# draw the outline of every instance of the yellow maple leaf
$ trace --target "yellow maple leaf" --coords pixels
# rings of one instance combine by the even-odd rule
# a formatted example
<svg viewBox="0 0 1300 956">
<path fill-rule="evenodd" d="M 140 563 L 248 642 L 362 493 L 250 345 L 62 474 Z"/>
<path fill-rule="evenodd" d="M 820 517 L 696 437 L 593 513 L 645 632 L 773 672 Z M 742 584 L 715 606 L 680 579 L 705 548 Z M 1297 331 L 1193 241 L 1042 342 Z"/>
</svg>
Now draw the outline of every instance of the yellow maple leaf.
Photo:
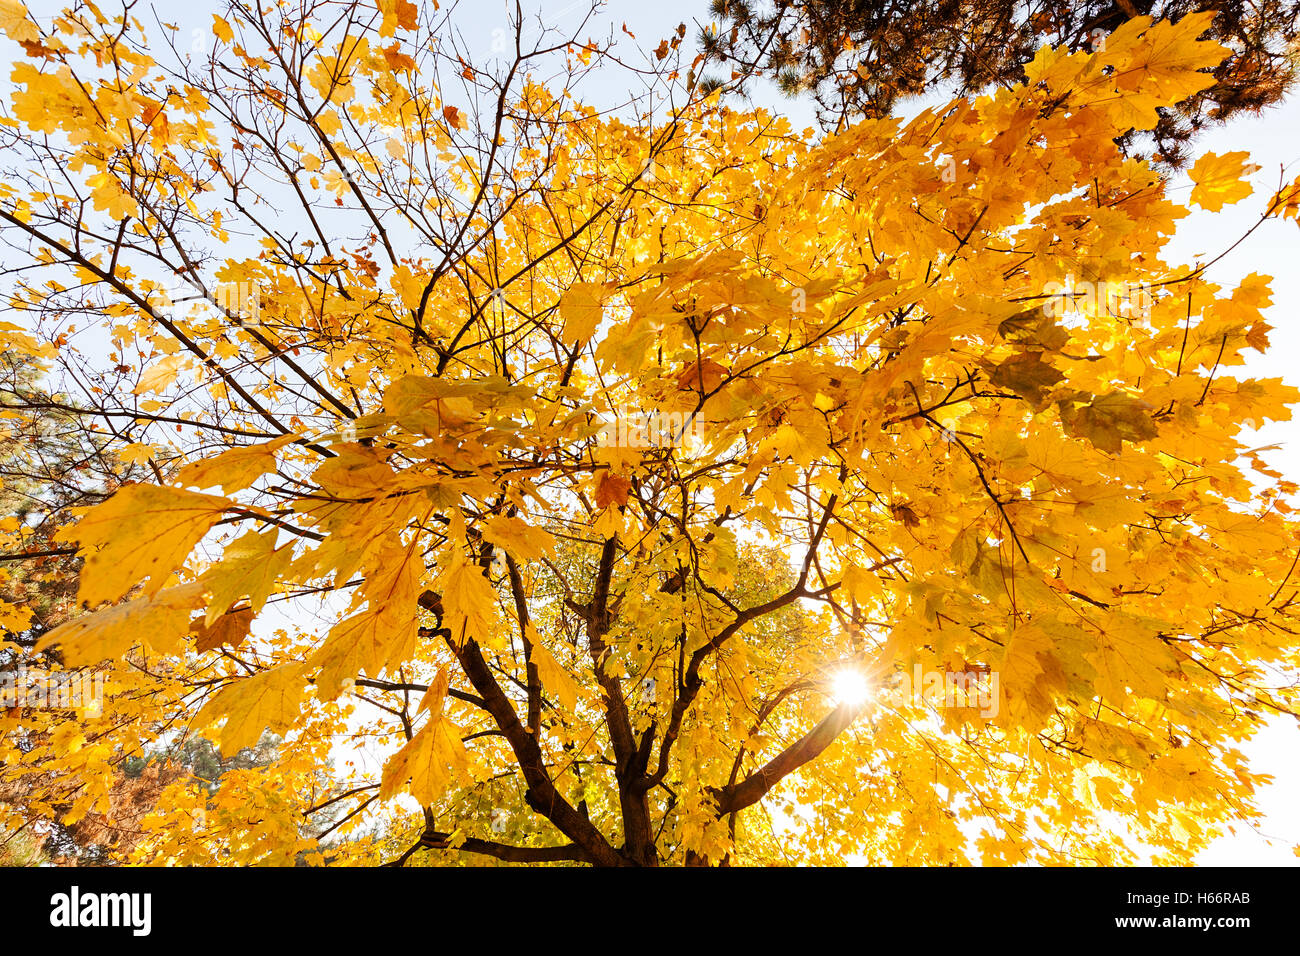
<svg viewBox="0 0 1300 956">
<path fill-rule="evenodd" d="M 577 343 L 589 339 L 595 331 L 603 315 L 603 302 L 611 292 L 605 287 L 595 283 L 580 282 L 573 285 L 562 295 L 559 304 L 559 312 L 564 324 L 564 337 L 566 341 Z"/>
<path fill-rule="evenodd" d="M 1270 202 L 1270 208 L 1274 214 L 1282 218 L 1289 218 L 1296 221 L 1300 226 L 1300 177 L 1280 189 L 1274 196 Z"/>
<path fill-rule="evenodd" d="M 458 728 L 445 717 L 443 708 L 449 681 L 447 668 L 440 669 L 420 705 L 420 710 L 427 709 L 431 714 L 424 726 L 385 764 L 381 779 L 380 798 L 387 799 L 409 780 L 409 792 L 420 802 L 427 805 L 437 798 L 453 779 L 462 775 L 467 767 L 467 756 Z"/>
<path fill-rule="evenodd" d="M 387 664 L 404 660 L 413 653 L 417 634 L 418 605 L 416 597 L 422 562 L 402 548 L 385 548 L 372 561 L 378 571 L 369 575 L 358 597 L 368 602 L 369 608 L 343 620 L 332 628 L 327 639 L 308 661 L 310 666 L 321 667 L 317 688 L 323 697 L 334 697 L 346 682 L 362 672 L 375 678 Z"/>
<path fill-rule="evenodd" d="M 136 199 L 126 192 L 113 174 L 106 172 L 102 172 L 88 177 L 87 183 L 92 189 L 93 204 L 96 209 L 106 211 L 115 221 L 133 216 L 138 212 Z"/>
<path fill-rule="evenodd" d="M 1250 154 L 1246 151 L 1235 151 L 1222 154 L 1208 152 L 1199 158 L 1189 171 L 1189 176 L 1195 184 L 1191 194 L 1191 201 L 1209 211 L 1218 211 L 1226 204 L 1232 204 L 1253 193 L 1253 186 L 1243 178 L 1259 170 L 1259 166 L 1245 162 Z"/>
<path fill-rule="evenodd" d="M 175 479 L 177 484 L 200 488 L 219 486 L 228 494 L 248 487 L 258 478 L 275 467 L 275 452 L 296 438 L 293 434 L 288 434 L 264 443 L 231 449 L 211 458 L 187 464 L 178 471 Z"/>
<path fill-rule="evenodd" d="M 185 357 L 179 353 L 168 356 L 153 364 L 141 377 L 134 390 L 134 394 L 143 394 L 150 391 L 159 392 L 163 391 L 175 380 L 177 372 L 184 361 Z"/>
<path fill-rule="evenodd" d="M 25 5 L 15 0 L 0 0 L 0 30 L 13 40 L 17 42 L 33 42 L 38 41 L 40 35 L 35 23 L 29 18 Z"/>
<path fill-rule="evenodd" d="M 34 616 L 33 612 L 30 608 L 20 607 L 0 599 L 0 629 L 13 633 L 17 633 L 25 630 L 29 627 Z"/>
<path fill-rule="evenodd" d="M 118 454 L 122 460 L 141 465 L 147 464 L 153 458 L 154 448 L 148 443 L 135 442 L 123 447 Z"/>
<path fill-rule="evenodd" d="M 224 42 L 231 42 L 233 39 L 233 31 L 229 23 L 221 17 L 214 14 L 212 18 L 213 22 L 212 28 L 215 35 Z"/>
<path fill-rule="evenodd" d="M 304 664 L 291 662 L 278 665 L 260 673 L 236 681 L 224 687 L 205 703 L 194 719 L 195 726 L 209 726 L 225 716 L 225 722 L 218 735 L 221 752 L 228 756 L 257 743 L 264 729 L 282 735 L 298 717 L 305 688 L 303 677 Z"/>
<path fill-rule="evenodd" d="M 1229 51 L 1218 43 L 1197 39 L 1210 27 L 1214 11 L 1188 14 L 1175 24 L 1164 20 L 1154 22 L 1146 16 L 1131 18 L 1107 38 L 1105 49 L 1089 61 L 1089 79 L 1083 86 L 1099 90 L 1111 86 L 1118 97 L 1101 97 L 1098 104 L 1110 112 L 1119 126 L 1150 130 L 1159 120 L 1158 107 L 1170 106 L 1214 84 L 1214 76 L 1204 70 L 1220 63 Z"/>
<path fill-rule="evenodd" d="M 156 595 L 170 575 L 182 565 L 193 548 L 226 510 L 230 503 L 224 498 L 155 485 L 138 484 L 125 486 L 106 501 L 88 510 L 75 525 L 62 527 L 55 537 L 61 542 L 78 542 L 85 561 L 81 574 L 79 599 L 92 607 L 104 601 L 114 601 L 142 582 L 146 595 Z"/>
<path fill-rule="evenodd" d="M 444 666 L 439 670 L 430 684 L 417 707 L 417 715 L 427 709 L 432 716 L 436 717 L 442 714 L 450 680 L 448 667 Z"/>
<path fill-rule="evenodd" d="M 419 8 L 408 0 L 376 0 L 376 5 L 383 17 L 380 29 L 380 37 L 387 37 L 393 36 L 398 28 L 409 30 L 414 29 L 418 23 Z"/>
<path fill-rule="evenodd" d="M 579 694 L 579 688 L 569 671 L 559 664 L 544 644 L 530 624 L 530 660 L 536 667 L 543 687 L 553 693 L 563 709 L 572 713 L 575 707 Z"/>
<path fill-rule="evenodd" d="M 342 123 L 336 111 L 332 109 L 326 109 L 318 113 L 316 119 L 316 123 L 322 132 L 329 136 L 337 134 L 342 128 Z"/>
<path fill-rule="evenodd" d="M 442 626 L 450 630 L 453 639 L 459 643 L 471 638 L 484 644 L 493 642 L 496 613 L 496 594 L 480 568 L 470 563 L 457 551 L 449 564 L 440 576 L 437 585 L 442 596 Z"/>
<path fill-rule="evenodd" d="M 253 614 L 259 612 L 274 589 L 278 576 L 286 570 L 294 557 L 292 547 L 276 549 L 277 531 L 272 529 L 264 534 L 252 529 L 226 547 L 221 561 L 206 572 L 200 579 L 211 595 L 206 621 L 209 626 L 237 600 L 247 597 Z"/>
<path fill-rule="evenodd" d="M 497 515 L 490 518 L 484 523 L 483 530 L 484 537 L 495 546 L 502 548 L 518 561 L 531 561 L 547 555 L 554 546 L 554 538 L 549 532 L 529 524 L 518 517 L 508 517 Z"/>
<path fill-rule="evenodd" d="M 93 664 L 103 660 L 119 658 L 133 645 L 143 640 L 160 653 L 171 652 L 189 628 L 191 612 L 202 604 L 205 590 L 200 583 L 191 582 L 163 590 L 154 596 L 142 598 L 73 618 L 46 634 L 37 645 L 37 651 L 57 645 L 65 662 L 71 665 Z"/>
</svg>

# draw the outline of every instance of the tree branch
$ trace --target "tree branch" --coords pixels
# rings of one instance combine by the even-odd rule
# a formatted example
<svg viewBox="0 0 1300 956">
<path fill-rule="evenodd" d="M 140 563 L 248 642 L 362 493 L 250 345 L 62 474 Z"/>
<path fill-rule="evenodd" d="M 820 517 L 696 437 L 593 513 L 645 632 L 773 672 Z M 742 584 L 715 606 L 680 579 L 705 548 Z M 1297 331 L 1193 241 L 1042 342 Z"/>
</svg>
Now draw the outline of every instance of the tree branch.
<svg viewBox="0 0 1300 956">
<path fill-rule="evenodd" d="M 787 775 L 817 757 L 832 743 L 839 733 L 851 724 L 866 706 L 841 704 L 798 741 L 786 749 L 749 777 L 737 784 L 715 791 L 718 803 L 718 813 L 720 817 L 749 807 L 760 800 Z"/>
</svg>

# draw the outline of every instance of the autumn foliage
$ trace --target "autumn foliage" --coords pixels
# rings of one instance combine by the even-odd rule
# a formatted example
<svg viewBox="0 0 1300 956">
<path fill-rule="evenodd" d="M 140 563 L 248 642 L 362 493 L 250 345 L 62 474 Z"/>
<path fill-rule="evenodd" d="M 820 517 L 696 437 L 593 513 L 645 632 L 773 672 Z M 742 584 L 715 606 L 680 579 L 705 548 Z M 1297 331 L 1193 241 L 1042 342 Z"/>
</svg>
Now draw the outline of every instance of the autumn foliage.
<svg viewBox="0 0 1300 956">
<path fill-rule="evenodd" d="M 1285 501 L 1296 489 L 1242 442 L 1241 429 L 1289 417 L 1294 388 L 1236 374 L 1248 353 L 1268 348 L 1268 277 L 1219 288 L 1210 268 L 1165 261 L 1161 251 L 1185 212 L 1150 165 L 1122 155 L 1114 141 L 1208 86 L 1225 49 L 1201 38 L 1208 14 L 1171 24 L 1131 18 L 1096 53 L 1039 50 L 1023 84 L 900 119 L 863 121 L 825 139 L 699 88 L 676 35 L 644 54 L 659 106 L 580 102 L 581 78 L 614 66 L 604 43 L 516 29 L 495 65 L 462 54 L 441 11 L 400 1 L 233 7 L 211 24 L 201 55 L 181 56 L 167 29 L 82 5 L 44 28 L 7 0 L 0 28 L 23 48 L 4 117 L 0 224 L 16 257 L 3 346 L 77 394 L 78 421 L 145 473 L 59 529 L 54 545 L 80 555 L 78 603 L 30 652 L 46 668 L 108 668 L 102 715 L 16 707 L 1 716 L 0 778 L 65 782 L 76 798 L 5 804 L 7 826 L 112 813 L 123 762 L 207 734 L 227 755 L 281 734 L 276 760 L 228 773 L 216 790 L 168 776 L 123 860 L 184 863 L 579 862 L 597 865 L 827 863 L 1103 863 L 1189 860 L 1229 823 L 1252 818 L 1259 777 L 1238 749 L 1267 716 L 1294 714 L 1296 559 L 1300 538 Z M 1208 210 L 1250 198 L 1263 216 L 1297 216 L 1297 184 L 1252 197 L 1247 155 L 1201 156 L 1190 201 Z M 994 707 L 896 692 L 905 676 L 964 674 L 997 679 Z M 6 556 L 36 551 L 19 521 L 3 530 Z M 17 604 L 2 617 L 12 635 L 32 626 Z M 15 401 L 9 421 L 43 414 Z"/>
<path fill-rule="evenodd" d="M 1189 91 L 1183 99 L 1161 105 L 1158 123 L 1122 131 L 1122 143 L 1132 151 L 1146 151 L 1161 164 L 1182 165 L 1191 155 L 1188 144 L 1205 128 L 1278 104 L 1297 79 L 1296 43 L 1300 41 L 1300 5 L 1293 0 L 1039 0 L 1029 3 L 1004 0 L 781 0 L 769 4 L 744 0 L 710 0 L 710 10 L 718 22 L 700 33 L 709 61 L 743 75 L 767 74 L 791 95 L 809 95 L 816 101 L 819 121 L 833 128 L 864 116 L 887 116 L 899 101 L 939 86 L 970 94 L 1026 80 L 1025 69 L 1043 44 L 1087 53 L 1099 51 L 1112 33 L 1139 16 L 1175 22 L 1190 14 L 1201 14 L 1202 38 L 1224 45 L 1224 56 L 1209 68 L 1214 82 Z"/>
</svg>

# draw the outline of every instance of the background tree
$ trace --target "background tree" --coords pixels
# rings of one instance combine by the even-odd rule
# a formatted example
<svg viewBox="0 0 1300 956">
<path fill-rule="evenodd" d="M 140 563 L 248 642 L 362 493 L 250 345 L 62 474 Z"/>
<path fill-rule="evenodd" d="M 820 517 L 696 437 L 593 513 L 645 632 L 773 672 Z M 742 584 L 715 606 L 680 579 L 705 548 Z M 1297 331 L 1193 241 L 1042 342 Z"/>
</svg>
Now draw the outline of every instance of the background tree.
<svg viewBox="0 0 1300 956">
<path fill-rule="evenodd" d="M 1212 13 L 1204 36 L 1227 47 L 1230 54 L 1211 68 L 1213 83 L 1160 110 L 1154 127 L 1122 131 L 1122 141 L 1150 151 L 1159 162 L 1181 167 L 1186 160 L 1189 140 L 1203 127 L 1277 104 L 1296 81 L 1300 30 L 1300 4 L 1287 0 L 1224 3 L 1207 0 L 1036 0 L 1027 4 L 1008 0 L 896 2 L 892 0 L 712 0 L 711 9 L 721 28 L 702 32 L 700 40 L 710 59 L 746 75 L 759 71 L 769 76 L 788 94 L 810 93 L 817 101 L 821 123 L 834 129 L 861 117 L 888 117 L 899 101 L 937 87 L 963 95 L 1022 83 L 1038 49 L 1045 44 L 1074 51 L 1097 51 L 1106 36 L 1134 18 L 1146 16 L 1176 22 L 1190 13 Z"/>
<path fill-rule="evenodd" d="M 1142 840 L 1165 862 L 1188 860 L 1230 821 L 1252 818 L 1256 775 L 1236 748 L 1268 713 L 1296 713 L 1295 535 L 1286 482 L 1237 439 L 1243 422 L 1288 418 L 1296 390 L 1231 374 L 1248 350 L 1267 348 L 1265 277 L 1222 290 L 1207 272 L 1161 258 L 1181 210 L 1150 166 L 1122 154 L 1113 141 L 1205 88 L 1226 49 L 1201 39 L 1210 17 L 1126 21 L 1096 55 L 1045 50 L 1027 67 L 1027 84 L 809 143 L 767 112 L 738 113 L 696 85 L 679 56 L 684 27 L 634 61 L 603 41 L 527 28 L 517 10 L 496 56 L 473 55 L 448 8 L 318 0 L 293 9 L 232 3 L 198 51 L 166 42 L 180 30 L 78 5 L 45 28 L 20 15 L 2 26 L 24 48 L 6 113 L 0 224 L 23 265 L 7 301 L 67 371 L 93 367 L 94 410 L 160 469 L 59 530 L 85 556 L 77 595 L 89 610 L 42 638 L 71 664 L 109 661 L 124 690 L 107 723 L 63 721 L 40 756 L 86 782 L 72 813 L 110 804 L 92 771 L 139 753 L 158 725 L 214 728 L 223 755 L 282 735 L 274 764 L 223 773 L 221 788 L 166 787 L 131 861 L 396 863 L 452 851 L 509 862 L 625 865 L 802 862 L 1128 862 Z M 1199 158 L 1190 201 L 1213 210 L 1251 195 L 1243 153 Z M 901 694 L 909 675 L 998 675 L 996 707 L 962 694 Z M 596 69 L 606 92 L 620 63 L 633 93 L 595 107 L 577 98 Z M 1296 215 L 1297 186 L 1280 183 L 1259 216 Z M 59 336 L 94 315 L 99 339 Z"/>
<path fill-rule="evenodd" d="M 121 464 L 108 446 L 109 439 L 79 425 L 77 415 L 85 413 L 64 396 L 47 394 L 42 387 L 46 365 L 36 353 L 44 351 L 29 339 L 12 337 L 0 359 L 0 409 L 5 426 L 0 435 L 0 495 L 6 515 L 0 534 L 0 608 L 4 608 L 4 639 L 0 646 L 0 675 L 11 689 L 28 687 L 63 672 L 56 649 L 33 652 L 42 635 L 79 612 L 75 598 L 78 585 L 76 548 L 55 544 L 53 534 L 70 520 L 70 510 L 104 501 L 120 483 Z M 33 853 L 9 853 L 11 862 L 35 863 L 43 861 L 101 863 L 107 858 L 107 831 L 86 819 L 65 827 L 60 814 L 34 812 L 32 796 L 37 792 L 49 797 L 61 773 L 36 774 L 30 764 L 16 777 L 8 764 L 15 753 L 30 754 L 51 737 L 48 722 L 30 719 L 32 713 L 21 705 L 7 706 L 5 751 L 9 758 L 0 765 L 0 799 L 11 811 L 2 838 L 5 847 L 32 847 Z M 129 828 L 132 815 L 126 806 L 137 803 L 144 784 L 132 784 L 129 797 L 119 788 L 115 818 Z"/>
<path fill-rule="evenodd" d="M 2 535 L 0 601 L 6 625 L 0 652 L 0 674 L 19 688 L 67 674 L 56 648 L 33 650 L 43 634 L 81 612 L 76 603 L 80 562 L 75 549 L 52 540 L 59 528 L 70 522 L 73 510 L 105 501 L 124 482 L 159 474 L 149 456 L 122 439 L 119 416 L 97 416 L 71 396 L 45 391 L 46 364 L 36 353 L 45 351 L 25 337 L 11 339 L 9 349 L 0 355 L 0 405 L 6 428 L 0 440 L 0 497 L 7 515 Z M 275 758 L 279 739 L 267 734 L 257 745 L 223 758 L 210 741 L 193 735 L 176 737 L 164 720 L 151 727 L 160 743 L 144 745 L 139 756 L 120 748 L 104 769 L 107 802 L 88 814 L 72 812 L 86 780 L 68 772 L 64 760 L 41 759 L 41 750 L 60 754 L 67 741 L 56 735 L 78 713 L 68 708 L 32 708 L 18 704 L 4 721 L 6 761 L 0 762 L 0 798 L 10 813 L 1 842 L 10 863 L 28 865 L 48 861 L 63 864 L 100 865 L 127 858 L 148 835 L 143 825 L 167 786 L 200 786 L 215 794 L 226 771 L 267 767 Z M 119 714 L 128 709 L 109 703 Z"/>
<path fill-rule="evenodd" d="M 4 511 L 5 544 L 0 563 L 5 579 L 0 588 L 0 600 L 25 608 L 31 617 L 26 627 L 6 630 L 7 641 L 29 649 L 41 635 L 64 621 L 76 609 L 77 567 L 76 549 L 52 541 L 56 531 L 70 521 L 73 509 L 103 502 L 124 481 L 138 480 L 146 475 L 140 463 L 121 460 L 112 445 L 114 434 L 100 432 L 98 423 L 81 424 L 90 411 L 66 395 L 50 394 L 43 389 L 44 366 L 36 357 L 15 349 L 0 355 L 0 411 L 4 416 L 4 431 L 0 435 L 0 504 Z"/>
</svg>

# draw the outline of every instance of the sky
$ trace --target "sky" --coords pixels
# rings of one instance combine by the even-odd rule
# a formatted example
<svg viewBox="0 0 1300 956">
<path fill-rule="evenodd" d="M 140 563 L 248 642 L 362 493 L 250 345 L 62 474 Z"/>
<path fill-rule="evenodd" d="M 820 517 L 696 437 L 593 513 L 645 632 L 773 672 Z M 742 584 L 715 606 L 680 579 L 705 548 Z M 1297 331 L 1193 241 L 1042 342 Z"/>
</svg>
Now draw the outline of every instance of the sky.
<svg viewBox="0 0 1300 956">
<path fill-rule="evenodd" d="M 1255 194 L 1215 215 L 1195 209 L 1182 223 L 1164 259 L 1191 263 L 1216 257 L 1250 229 L 1282 179 L 1293 180 L 1300 171 L 1300 100 L 1300 96 L 1260 117 L 1241 118 L 1201 136 L 1194 152 L 1247 150 L 1261 169 L 1252 176 Z M 1251 356 L 1240 374 L 1279 378 L 1300 388 L 1300 231 L 1294 221 L 1267 221 L 1210 269 L 1210 278 L 1227 287 L 1254 271 L 1273 276 L 1273 305 L 1265 312 L 1273 327 L 1270 353 Z M 1197 861 L 1204 864 L 1300 865 L 1290 846 L 1300 842 L 1300 730 L 1293 722 L 1274 721 L 1244 748 L 1256 769 L 1272 774 L 1275 782 L 1259 795 L 1266 819 L 1258 831 L 1247 827 L 1211 846 Z M 621 48 L 650 49 L 685 22 L 689 41 L 708 20 L 707 0 L 611 0 L 589 24 L 591 37 L 620 36 Z M 506 12 L 515 5 L 501 0 L 470 1 L 456 14 L 462 40 L 474 59 L 494 56 L 511 30 Z M 1279 446 L 1263 456 L 1289 478 L 1300 481 L 1300 420 L 1268 424 L 1257 433 L 1257 444 Z M 579 26 L 590 10 L 588 0 L 533 0 L 522 4 L 529 21 L 567 31 Z M 180 24 L 183 30 L 207 30 L 218 3 L 213 0 L 195 0 L 185 4 L 157 3 L 160 17 Z M 753 104 L 789 116 L 797 130 L 813 126 L 813 111 L 808 100 L 791 100 L 765 86 L 753 92 Z M 578 94 L 589 100 L 617 102 L 621 90 L 601 87 L 602 76 L 588 77 Z M 64 4 L 33 0 L 27 5 L 39 19 L 54 13 Z M 1173 199 L 1185 200 L 1192 184 L 1182 175 L 1171 186 Z M 105 0 L 105 10 L 117 5 Z"/>
</svg>

